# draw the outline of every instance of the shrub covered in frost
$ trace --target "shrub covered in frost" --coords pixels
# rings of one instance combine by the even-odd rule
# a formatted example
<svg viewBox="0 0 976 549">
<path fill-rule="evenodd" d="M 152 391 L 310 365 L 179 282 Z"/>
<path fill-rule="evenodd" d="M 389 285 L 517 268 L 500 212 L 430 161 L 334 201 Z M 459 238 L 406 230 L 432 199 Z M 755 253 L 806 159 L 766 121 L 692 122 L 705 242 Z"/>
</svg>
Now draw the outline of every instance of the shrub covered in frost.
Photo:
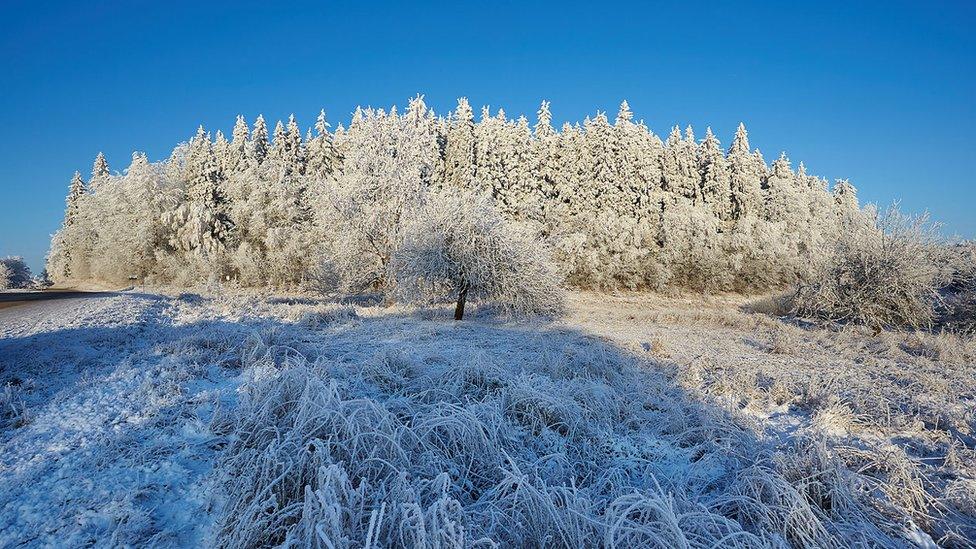
<svg viewBox="0 0 976 549">
<path fill-rule="evenodd" d="M 24 261 L 22 257 L 14 256 L 10 256 L 0 259 L 0 289 L 28 288 L 32 285 L 32 277 L 30 269 Z"/>
<path fill-rule="evenodd" d="M 915 217 L 903 215 L 894 206 L 882 214 L 852 225 L 840 233 L 826 257 L 798 287 L 794 300 L 796 313 L 839 321 L 852 321 L 876 327 L 893 326 L 930 327 L 941 298 L 939 291 L 949 280 L 951 273 L 945 268 L 946 248 L 940 241 L 935 226 L 924 216 Z"/>
</svg>

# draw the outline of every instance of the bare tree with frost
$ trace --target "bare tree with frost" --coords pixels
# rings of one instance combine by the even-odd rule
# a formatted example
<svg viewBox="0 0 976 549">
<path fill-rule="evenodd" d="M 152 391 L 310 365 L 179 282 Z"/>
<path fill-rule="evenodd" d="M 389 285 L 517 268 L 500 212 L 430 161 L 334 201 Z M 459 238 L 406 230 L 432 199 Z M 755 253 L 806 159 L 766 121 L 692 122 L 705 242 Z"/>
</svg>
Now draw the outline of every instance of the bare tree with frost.
<svg viewBox="0 0 976 549">
<path fill-rule="evenodd" d="M 394 254 L 392 268 L 396 278 L 398 293 L 406 300 L 426 299 L 435 301 L 450 296 L 456 297 L 454 319 L 462 320 L 467 299 L 477 299 L 491 303 L 514 315 L 550 315 L 560 312 L 562 305 L 560 281 L 541 240 L 505 221 L 485 196 L 473 193 L 444 190 L 429 196 L 424 207 L 410 213 L 404 224 L 403 241 Z"/>
</svg>

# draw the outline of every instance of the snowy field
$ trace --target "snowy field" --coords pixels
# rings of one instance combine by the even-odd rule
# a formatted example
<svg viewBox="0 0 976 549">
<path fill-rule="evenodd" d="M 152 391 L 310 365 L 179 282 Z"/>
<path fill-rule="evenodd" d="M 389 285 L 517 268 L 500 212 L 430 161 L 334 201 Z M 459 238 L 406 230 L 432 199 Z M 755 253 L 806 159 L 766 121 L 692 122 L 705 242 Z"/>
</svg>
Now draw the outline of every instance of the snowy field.
<svg viewBox="0 0 976 549">
<path fill-rule="evenodd" d="M 0 546 L 144 546 L 463 547 L 522 546 L 691 547 L 972 546 L 976 535 L 976 347 L 972 339 L 848 328 L 831 329 L 764 314 L 769 304 L 737 298 L 676 298 L 573 294 L 566 317 L 552 322 L 510 322 L 475 308 L 469 321 L 453 322 L 446 310 L 385 307 L 362 298 L 339 303 L 309 299 L 185 294 L 159 295 L 135 290 L 114 295 L 30 303 L 0 310 Z"/>
</svg>

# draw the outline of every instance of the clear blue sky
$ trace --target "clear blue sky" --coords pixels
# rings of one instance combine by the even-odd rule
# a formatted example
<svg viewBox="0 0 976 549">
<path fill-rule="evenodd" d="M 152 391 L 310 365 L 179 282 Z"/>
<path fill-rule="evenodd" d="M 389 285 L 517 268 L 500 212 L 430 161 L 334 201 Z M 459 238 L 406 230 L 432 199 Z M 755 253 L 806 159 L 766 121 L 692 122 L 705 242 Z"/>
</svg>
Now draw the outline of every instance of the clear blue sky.
<svg viewBox="0 0 976 549">
<path fill-rule="evenodd" d="M 260 112 L 272 120 L 295 113 L 304 128 L 323 107 L 333 123 L 347 121 L 356 104 L 398 105 L 419 91 L 439 113 L 449 110 L 458 96 L 532 117 L 541 99 L 552 100 L 555 121 L 578 120 L 598 109 L 614 113 L 622 98 L 660 135 L 675 123 L 711 126 L 726 146 L 739 120 L 746 122 L 752 142 L 771 161 L 782 150 L 820 176 L 852 179 L 864 201 L 887 203 L 900 198 L 905 210 L 929 210 L 952 233 L 976 237 L 976 145 L 972 142 L 976 113 L 976 2 L 849 2 L 829 7 L 820 2 L 730 2 L 721 6 L 708 2 L 634 3 L 481 3 L 309 2 L 41 2 L 5 0 L 0 7 L 0 253 L 22 255 L 39 270 L 52 233 L 60 223 L 66 189 L 74 169 L 88 174 L 95 154 L 104 151 L 114 171 L 127 167 L 133 149 L 160 160 L 200 125 L 227 132 L 239 112 L 251 120 Z"/>
</svg>

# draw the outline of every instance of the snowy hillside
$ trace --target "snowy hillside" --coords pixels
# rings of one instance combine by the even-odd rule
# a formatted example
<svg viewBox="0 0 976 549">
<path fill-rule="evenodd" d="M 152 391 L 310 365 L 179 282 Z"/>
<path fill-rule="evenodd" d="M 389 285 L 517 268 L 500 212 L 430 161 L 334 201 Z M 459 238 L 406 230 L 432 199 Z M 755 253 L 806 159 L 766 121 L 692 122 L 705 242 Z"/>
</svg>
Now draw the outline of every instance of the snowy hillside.
<svg viewBox="0 0 976 549">
<path fill-rule="evenodd" d="M 661 546 L 844 546 L 865 543 L 893 546 L 932 543 L 963 547 L 976 533 L 976 456 L 973 451 L 975 358 L 972 341 L 934 335 L 811 327 L 750 311 L 740 299 L 695 300 L 573 294 L 564 319 L 513 323 L 476 309 L 470 322 L 452 322 L 448 310 L 386 307 L 363 298 L 340 303 L 312 299 L 183 294 L 170 296 L 131 291 L 109 296 L 32 303 L 0 310 L 0 381 L 4 388 L 0 426 L 0 545 L 264 546 L 284 543 L 316 547 Z"/>
</svg>

